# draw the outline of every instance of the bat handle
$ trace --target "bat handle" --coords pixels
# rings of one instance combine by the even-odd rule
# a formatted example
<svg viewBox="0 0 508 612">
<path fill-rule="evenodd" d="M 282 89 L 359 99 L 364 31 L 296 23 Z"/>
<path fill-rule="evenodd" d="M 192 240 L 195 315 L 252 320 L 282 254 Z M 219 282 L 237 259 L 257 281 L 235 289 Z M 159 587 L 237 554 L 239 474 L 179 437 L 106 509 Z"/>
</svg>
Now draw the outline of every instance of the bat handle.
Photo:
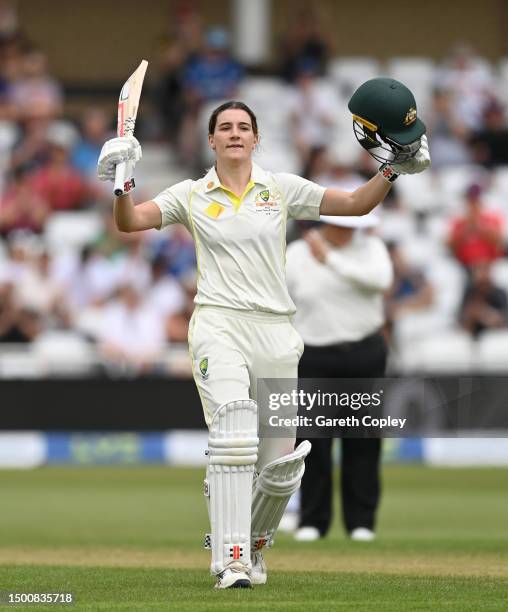
<svg viewBox="0 0 508 612">
<path fill-rule="evenodd" d="M 117 164 L 115 170 L 114 193 L 115 196 L 120 196 L 124 194 L 124 187 L 126 178 L 125 173 L 126 175 L 126 170 L 127 162 L 122 162 Z"/>
</svg>

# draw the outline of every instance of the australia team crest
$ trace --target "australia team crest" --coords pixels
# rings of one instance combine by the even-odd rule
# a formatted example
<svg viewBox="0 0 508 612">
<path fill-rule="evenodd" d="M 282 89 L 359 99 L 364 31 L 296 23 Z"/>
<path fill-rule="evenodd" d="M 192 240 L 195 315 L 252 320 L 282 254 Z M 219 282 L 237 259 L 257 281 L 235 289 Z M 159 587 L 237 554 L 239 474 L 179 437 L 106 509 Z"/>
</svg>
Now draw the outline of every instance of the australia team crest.
<svg viewBox="0 0 508 612">
<path fill-rule="evenodd" d="M 199 365 L 199 369 L 203 380 L 207 380 L 209 377 L 209 361 L 208 357 L 205 357 L 200 360 Z"/>
<path fill-rule="evenodd" d="M 255 208 L 256 212 L 268 216 L 280 212 L 280 204 L 281 196 L 277 190 L 264 189 L 264 190 L 258 192 L 255 197 Z"/>
</svg>

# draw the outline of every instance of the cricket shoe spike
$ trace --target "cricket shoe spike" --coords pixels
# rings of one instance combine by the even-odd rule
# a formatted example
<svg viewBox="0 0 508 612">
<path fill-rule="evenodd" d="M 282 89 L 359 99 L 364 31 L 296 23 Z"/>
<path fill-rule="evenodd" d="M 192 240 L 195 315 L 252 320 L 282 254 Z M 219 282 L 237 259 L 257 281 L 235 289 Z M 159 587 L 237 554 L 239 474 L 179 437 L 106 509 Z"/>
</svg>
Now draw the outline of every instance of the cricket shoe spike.
<svg viewBox="0 0 508 612">
<path fill-rule="evenodd" d="M 251 558 L 252 564 L 252 568 L 250 573 L 250 577 L 253 585 L 261 585 L 266 584 L 267 580 L 267 567 L 262 554 L 259 550 L 256 552 L 252 553 Z"/>
<path fill-rule="evenodd" d="M 232 563 L 227 568 L 217 575 L 217 581 L 215 585 L 215 589 L 242 588 L 252 588 L 252 582 L 248 572 L 248 568 L 240 563 Z"/>
</svg>

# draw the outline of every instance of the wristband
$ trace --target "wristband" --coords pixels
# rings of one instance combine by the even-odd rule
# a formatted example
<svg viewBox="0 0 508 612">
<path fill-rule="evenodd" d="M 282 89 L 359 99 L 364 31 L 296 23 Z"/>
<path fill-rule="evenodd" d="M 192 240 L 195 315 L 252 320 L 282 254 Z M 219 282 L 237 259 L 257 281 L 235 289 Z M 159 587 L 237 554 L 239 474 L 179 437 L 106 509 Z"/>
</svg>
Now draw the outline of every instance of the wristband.
<svg viewBox="0 0 508 612">
<path fill-rule="evenodd" d="M 378 172 L 385 180 L 391 183 L 395 181 L 399 176 L 399 175 L 393 168 L 389 163 L 383 163 L 379 168 Z"/>
</svg>

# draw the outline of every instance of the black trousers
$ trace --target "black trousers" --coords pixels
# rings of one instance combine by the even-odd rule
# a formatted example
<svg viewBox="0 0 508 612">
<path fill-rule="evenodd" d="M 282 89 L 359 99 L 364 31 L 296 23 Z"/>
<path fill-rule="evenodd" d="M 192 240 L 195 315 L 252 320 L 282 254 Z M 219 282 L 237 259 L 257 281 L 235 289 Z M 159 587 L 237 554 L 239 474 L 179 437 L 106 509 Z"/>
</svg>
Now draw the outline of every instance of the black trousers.
<svg viewBox="0 0 508 612">
<path fill-rule="evenodd" d="M 342 505 L 342 515 L 345 528 L 349 533 L 357 527 L 375 528 L 375 519 L 381 491 L 380 470 L 381 440 L 377 438 L 343 438 L 341 442 L 341 462 L 340 485 Z M 299 366 L 299 378 L 366 378 L 383 376 L 386 368 L 387 350 L 384 338 L 378 333 L 357 342 L 317 347 L 306 345 Z M 329 529 L 332 517 L 332 438 L 313 438 L 312 443 L 312 450 L 305 462 L 305 471 L 301 487 L 301 503 L 300 526 L 314 526 L 324 535 Z"/>
</svg>

